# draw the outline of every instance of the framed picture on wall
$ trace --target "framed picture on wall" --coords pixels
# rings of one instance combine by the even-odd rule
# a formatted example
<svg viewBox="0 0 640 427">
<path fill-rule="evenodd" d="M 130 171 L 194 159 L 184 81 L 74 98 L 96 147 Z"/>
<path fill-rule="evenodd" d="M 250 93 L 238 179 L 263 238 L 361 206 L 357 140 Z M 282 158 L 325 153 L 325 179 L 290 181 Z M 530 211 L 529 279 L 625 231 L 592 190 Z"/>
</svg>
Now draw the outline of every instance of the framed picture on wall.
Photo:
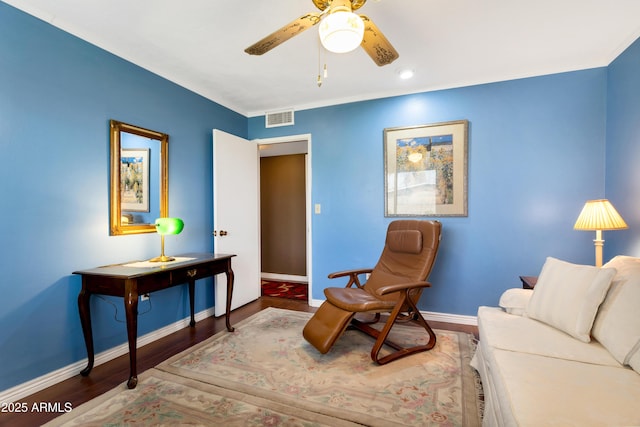
<svg viewBox="0 0 640 427">
<path fill-rule="evenodd" d="M 120 187 L 121 191 L 121 209 L 124 213 L 126 211 L 141 212 L 149 212 L 149 149 L 121 149 L 121 164 L 120 179 L 121 183 Z"/>
<path fill-rule="evenodd" d="M 467 216 L 467 194 L 468 120 L 455 121 L 410 127 L 388 128 L 384 130 L 385 217 L 419 216 Z"/>
</svg>

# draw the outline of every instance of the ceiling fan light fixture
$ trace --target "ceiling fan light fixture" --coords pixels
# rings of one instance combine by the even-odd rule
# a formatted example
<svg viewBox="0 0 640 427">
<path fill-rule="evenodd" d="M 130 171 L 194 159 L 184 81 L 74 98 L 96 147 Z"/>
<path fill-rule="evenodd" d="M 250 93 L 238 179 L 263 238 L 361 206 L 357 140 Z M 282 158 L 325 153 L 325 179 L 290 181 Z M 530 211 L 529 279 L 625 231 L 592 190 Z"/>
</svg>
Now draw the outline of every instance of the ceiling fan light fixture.
<svg viewBox="0 0 640 427">
<path fill-rule="evenodd" d="M 320 22 L 319 31 L 320 40 L 325 49 L 331 52 L 338 53 L 346 53 L 355 50 L 362 42 L 364 34 L 364 23 L 360 16 L 347 10 L 337 10 L 331 13 Z"/>
</svg>

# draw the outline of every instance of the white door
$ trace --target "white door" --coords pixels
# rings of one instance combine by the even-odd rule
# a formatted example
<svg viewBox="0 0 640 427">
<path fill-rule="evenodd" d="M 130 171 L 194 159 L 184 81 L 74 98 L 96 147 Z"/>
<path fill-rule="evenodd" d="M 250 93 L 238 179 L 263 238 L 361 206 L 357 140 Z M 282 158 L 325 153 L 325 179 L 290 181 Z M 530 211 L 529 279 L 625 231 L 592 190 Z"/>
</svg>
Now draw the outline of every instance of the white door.
<svg viewBox="0 0 640 427">
<path fill-rule="evenodd" d="M 214 248 L 216 253 L 233 254 L 237 255 L 232 260 L 232 267 L 235 276 L 231 310 L 260 298 L 260 290 L 259 189 L 259 157 L 257 143 L 214 129 L 213 134 L 213 206 L 214 228 Z M 226 310 L 226 281 L 222 276 L 215 280 L 215 316 L 224 315 Z"/>
</svg>

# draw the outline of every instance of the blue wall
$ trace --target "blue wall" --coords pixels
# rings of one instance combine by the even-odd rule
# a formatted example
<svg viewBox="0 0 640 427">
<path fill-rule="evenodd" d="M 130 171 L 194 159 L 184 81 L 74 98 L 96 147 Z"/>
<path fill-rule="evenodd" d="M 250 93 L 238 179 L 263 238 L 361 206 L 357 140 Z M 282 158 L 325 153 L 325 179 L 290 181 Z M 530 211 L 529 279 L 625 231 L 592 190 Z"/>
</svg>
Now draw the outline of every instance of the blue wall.
<svg viewBox="0 0 640 427">
<path fill-rule="evenodd" d="M 629 226 L 629 230 L 604 232 L 605 246 L 605 255 L 625 254 L 633 256 L 640 255 L 640 201 L 640 40 L 637 40 L 608 67 L 607 123 L 606 194 L 623 217 Z"/>
<path fill-rule="evenodd" d="M 548 76 L 298 111 L 294 127 L 265 129 L 263 116 L 248 119 L 16 10 L 0 2 L 0 196 L 4 204 L 0 214 L 0 292 L 0 391 L 86 358 L 76 302 L 81 280 L 69 273 L 75 270 L 158 255 L 157 235 L 108 236 L 109 118 L 170 134 L 170 214 L 184 218 L 186 226 L 182 234 L 167 241 L 167 253 L 212 250 L 211 129 L 216 128 L 250 139 L 308 133 L 312 135 L 313 202 L 322 204 L 322 214 L 313 216 L 313 297 L 320 300 L 330 271 L 373 265 L 379 254 L 389 220 L 383 213 L 383 128 L 469 119 L 469 217 L 441 219 L 445 227 L 442 248 L 431 279 L 435 286 L 425 292 L 419 308 L 435 312 L 474 315 L 479 304 L 495 305 L 502 290 L 519 285 L 518 275 L 537 275 L 547 255 L 574 262 L 593 263 L 593 233 L 575 231 L 571 228 L 586 199 L 608 195 L 633 228 L 640 221 L 633 216 L 640 199 L 634 162 L 638 157 L 640 71 L 638 42 L 609 67 Z M 154 294 L 154 307 L 139 319 L 140 336 L 188 316 L 187 292 L 183 286 Z M 92 310 L 97 353 L 126 342 L 125 325 L 114 319 L 116 303 L 120 322 L 123 317 L 121 301 L 93 298 Z M 605 259 L 617 253 L 639 254 L 633 231 L 606 233 Z M 197 311 L 213 305 L 210 287 L 198 286 Z"/>
<path fill-rule="evenodd" d="M 537 275 L 547 256 L 555 256 L 572 262 L 593 263 L 593 235 L 572 229 L 585 200 L 604 196 L 604 172 L 606 85 L 606 68 L 583 71 L 377 100 L 296 112 L 294 127 L 265 129 L 263 116 L 249 119 L 249 138 L 261 138 L 282 134 L 312 133 L 312 203 L 322 204 L 322 214 L 313 216 L 313 298 L 324 299 L 322 289 L 330 285 L 326 274 L 347 268 L 372 266 L 379 256 L 389 218 L 384 217 L 383 194 L 383 129 L 389 127 L 408 126 L 463 119 L 469 120 L 468 218 L 440 218 L 443 224 L 443 237 L 438 258 L 430 279 L 434 286 L 423 294 L 420 309 L 438 312 L 475 315 L 478 305 L 495 305 L 502 291 L 520 284 L 518 275 Z"/>
<path fill-rule="evenodd" d="M 242 136 L 248 131 L 246 118 L 6 5 L 0 2 L 0 197 L 0 272 L 0 391 L 86 358 L 76 300 L 81 284 L 80 277 L 70 275 L 76 270 L 159 255 L 160 243 L 157 235 L 109 236 L 109 120 L 114 119 L 169 134 L 169 186 L 170 214 L 184 218 L 186 226 L 182 234 L 166 241 L 167 252 L 212 251 L 212 209 L 212 128 L 218 128 Z M 153 309 L 139 318 L 139 335 L 144 334 L 186 317 L 189 312 L 186 286 L 155 293 Z M 114 307 L 104 299 L 92 298 L 92 308 L 96 353 L 126 342 L 125 324 L 114 320 Z M 196 310 L 212 306 L 213 298 L 211 287 L 199 285 Z M 115 301 L 120 322 L 124 319 L 121 299 Z M 142 302 L 138 310 L 143 313 L 149 308 Z"/>
</svg>

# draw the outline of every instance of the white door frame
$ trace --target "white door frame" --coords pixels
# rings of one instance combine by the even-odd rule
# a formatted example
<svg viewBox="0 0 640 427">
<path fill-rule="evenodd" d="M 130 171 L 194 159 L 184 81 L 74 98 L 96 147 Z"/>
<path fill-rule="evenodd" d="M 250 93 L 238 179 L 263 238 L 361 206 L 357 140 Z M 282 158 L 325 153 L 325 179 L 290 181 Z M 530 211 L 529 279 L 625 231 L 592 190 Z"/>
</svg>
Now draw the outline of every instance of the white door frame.
<svg viewBox="0 0 640 427">
<path fill-rule="evenodd" d="M 251 140 L 258 144 L 258 147 L 262 145 L 291 143 L 303 141 L 306 141 L 307 148 L 305 161 L 306 163 L 306 187 L 305 191 L 306 195 L 306 248 L 307 252 L 306 263 L 306 267 L 308 286 L 308 303 L 310 304 L 312 300 L 312 220 L 312 141 L 311 134 L 300 134 L 296 135 Z"/>
</svg>

